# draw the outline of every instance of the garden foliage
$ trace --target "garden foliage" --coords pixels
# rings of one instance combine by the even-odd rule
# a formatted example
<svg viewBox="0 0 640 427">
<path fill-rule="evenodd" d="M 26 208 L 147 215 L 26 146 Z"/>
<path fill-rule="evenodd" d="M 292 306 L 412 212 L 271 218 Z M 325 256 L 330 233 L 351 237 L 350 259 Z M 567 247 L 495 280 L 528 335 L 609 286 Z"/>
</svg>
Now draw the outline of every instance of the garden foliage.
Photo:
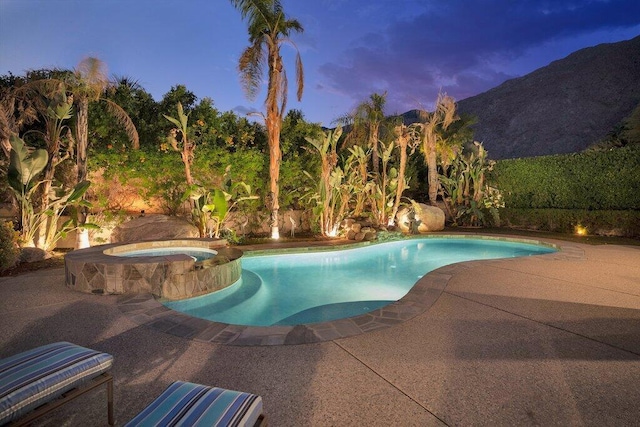
<svg viewBox="0 0 640 427">
<path fill-rule="evenodd" d="M 18 242 L 18 234 L 13 229 L 13 223 L 11 222 L 0 221 L 0 271 L 11 268 L 17 263 L 19 255 Z"/>
<path fill-rule="evenodd" d="M 630 146 L 607 151 L 591 151 L 579 153 L 532 158 L 501 160 L 496 163 L 492 176 L 497 187 L 502 190 L 507 208 L 610 210 L 640 210 L 640 146 Z"/>
</svg>

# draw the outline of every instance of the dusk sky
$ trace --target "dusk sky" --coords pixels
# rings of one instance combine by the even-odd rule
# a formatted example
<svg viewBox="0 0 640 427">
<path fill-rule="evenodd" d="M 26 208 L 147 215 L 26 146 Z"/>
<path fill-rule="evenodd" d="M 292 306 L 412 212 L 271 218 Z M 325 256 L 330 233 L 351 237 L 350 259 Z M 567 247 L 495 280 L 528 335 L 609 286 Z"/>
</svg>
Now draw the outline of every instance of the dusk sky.
<svg viewBox="0 0 640 427">
<path fill-rule="evenodd" d="M 536 1 L 514 0 L 282 0 L 288 17 L 297 19 L 306 31 L 292 36 L 300 51 L 305 69 L 305 90 L 302 102 L 295 100 L 295 89 L 291 86 L 288 107 L 302 110 L 307 120 L 327 125 L 373 93 L 388 92 L 386 113 L 393 114 L 416 108 L 430 108 L 440 90 L 459 100 L 485 91 L 510 78 L 521 76 L 584 47 L 630 39 L 640 34 L 640 0 L 560 0 Z M 200 98 L 211 97 L 217 109 L 243 114 L 251 110 L 263 111 L 264 91 L 251 103 L 245 98 L 237 73 L 237 61 L 248 40 L 245 22 L 227 0 L 0 0 L 0 73 L 22 75 L 27 69 L 50 68 L 73 68 L 85 56 L 95 56 L 106 63 L 110 74 L 129 77 L 137 81 L 158 100 L 175 85 L 183 84 Z M 289 81 L 294 82 L 294 49 L 285 46 L 281 52 L 288 62 Z"/>
</svg>

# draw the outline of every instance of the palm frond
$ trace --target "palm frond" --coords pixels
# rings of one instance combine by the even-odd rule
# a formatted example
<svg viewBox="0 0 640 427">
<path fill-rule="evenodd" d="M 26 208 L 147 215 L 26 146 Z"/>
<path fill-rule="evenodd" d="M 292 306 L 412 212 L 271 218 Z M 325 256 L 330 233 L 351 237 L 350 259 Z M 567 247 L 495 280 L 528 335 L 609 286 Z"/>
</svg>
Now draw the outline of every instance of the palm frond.
<svg viewBox="0 0 640 427">
<path fill-rule="evenodd" d="M 98 59 L 93 57 L 87 57 L 80 61 L 75 70 L 74 76 L 75 78 L 72 84 L 74 92 L 80 96 L 85 96 L 94 101 L 98 100 L 109 85 L 107 70 L 105 63 Z"/>
<path fill-rule="evenodd" d="M 105 99 L 100 99 L 105 102 L 107 110 L 116 120 L 124 129 L 129 139 L 132 143 L 133 149 L 139 149 L 139 136 L 136 128 L 134 124 L 129 116 L 124 109 L 112 101 Z"/>
<path fill-rule="evenodd" d="M 275 0 L 230 0 L 233 6 L 240 12 L 242 19 L 246 19 L 248 22 L 249 34 L 251 43 L 255 42 L 255 38 L 259 38 L 261 33 L 266 29 L 268 29 L 269 23 L 273 21 L 273 17 L 274 11 L 277 7 L 281 7 L 279 1 Z"/>
<path fill-rule="evenodd" d="M 281 100 L 280 107 L 280 116 L 283 116 L 285 111 L 288 98 L 288 80 L 286 72 L 283 66 L 281 73 L 280 85 L 278 88 L 274 88 L 279 92 L 275 95 L 278 96 L 278 94 Z"/>
<path fill-rule="evenodd" d="M 298 101 L 301 101 L 303 93 L 304 87 L 304 71 L 302 61 L 299 52 L 297 52 L 296 57 L 296 77 L 297 97 Z"/>
<path fill-rule="evenodd" d="M 247 97 L 248 98 L 253 101 L 259 91 L 262 77 L 266 60 L 263 51 L 263 47 L 262 43 L 254 43 L 246 48 L 243 52 L 240 58 L 238 68 L 241 78 L 241 83 Z"/>
</svg>

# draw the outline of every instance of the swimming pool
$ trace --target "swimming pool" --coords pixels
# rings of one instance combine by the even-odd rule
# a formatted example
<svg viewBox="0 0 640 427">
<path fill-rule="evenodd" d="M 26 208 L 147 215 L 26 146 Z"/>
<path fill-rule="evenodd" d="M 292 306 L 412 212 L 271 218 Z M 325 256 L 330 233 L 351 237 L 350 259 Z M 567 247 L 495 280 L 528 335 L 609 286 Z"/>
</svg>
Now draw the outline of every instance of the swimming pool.
<svg viewBox="0 0 640 427">
<path fill-rule="evenodd" d="M 349 249 L 314 252 L 253 256 L 246 254 L 242 261 L 242 278 L 227 288 L 207 295 L 178 301 L 163 302 L 168 307 L 192 316 L 223 323 L 252 326 L 294 325 L 322 322 L 361 315 L 401 299 L 425 273 L 449 264 L 472 260 L 519 257 L 556 252 L 553 247 L 510 241 L 463 238 L 421 238 L 384 243 Z"/>
</svg>

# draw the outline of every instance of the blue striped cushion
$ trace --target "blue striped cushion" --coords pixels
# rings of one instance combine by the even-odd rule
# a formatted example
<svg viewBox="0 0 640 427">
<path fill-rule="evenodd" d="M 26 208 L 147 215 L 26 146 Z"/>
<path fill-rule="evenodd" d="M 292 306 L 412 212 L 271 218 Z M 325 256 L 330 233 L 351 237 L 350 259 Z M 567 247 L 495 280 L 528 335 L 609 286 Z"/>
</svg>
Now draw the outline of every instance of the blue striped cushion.
<svg viewBox="0 0 640 427">
<path fill-rule="evenodd" d="M 43 346 L 0 360 L 0 425 L 16 419 L 47 402 L 107 371 L 113 363 L 113 357 L 108 354 L 89 349 L 66 342 L 58 342 Z"/>
<path fill-rule="evenodd" d="M 147 427 L 161 426 L 253 426 L 262 412 L 262 399 L 257 395 L 185 382 L 175 381 L 162 394 L 124 426 L 126 427 L 141 426 Z"/>
</svg>

